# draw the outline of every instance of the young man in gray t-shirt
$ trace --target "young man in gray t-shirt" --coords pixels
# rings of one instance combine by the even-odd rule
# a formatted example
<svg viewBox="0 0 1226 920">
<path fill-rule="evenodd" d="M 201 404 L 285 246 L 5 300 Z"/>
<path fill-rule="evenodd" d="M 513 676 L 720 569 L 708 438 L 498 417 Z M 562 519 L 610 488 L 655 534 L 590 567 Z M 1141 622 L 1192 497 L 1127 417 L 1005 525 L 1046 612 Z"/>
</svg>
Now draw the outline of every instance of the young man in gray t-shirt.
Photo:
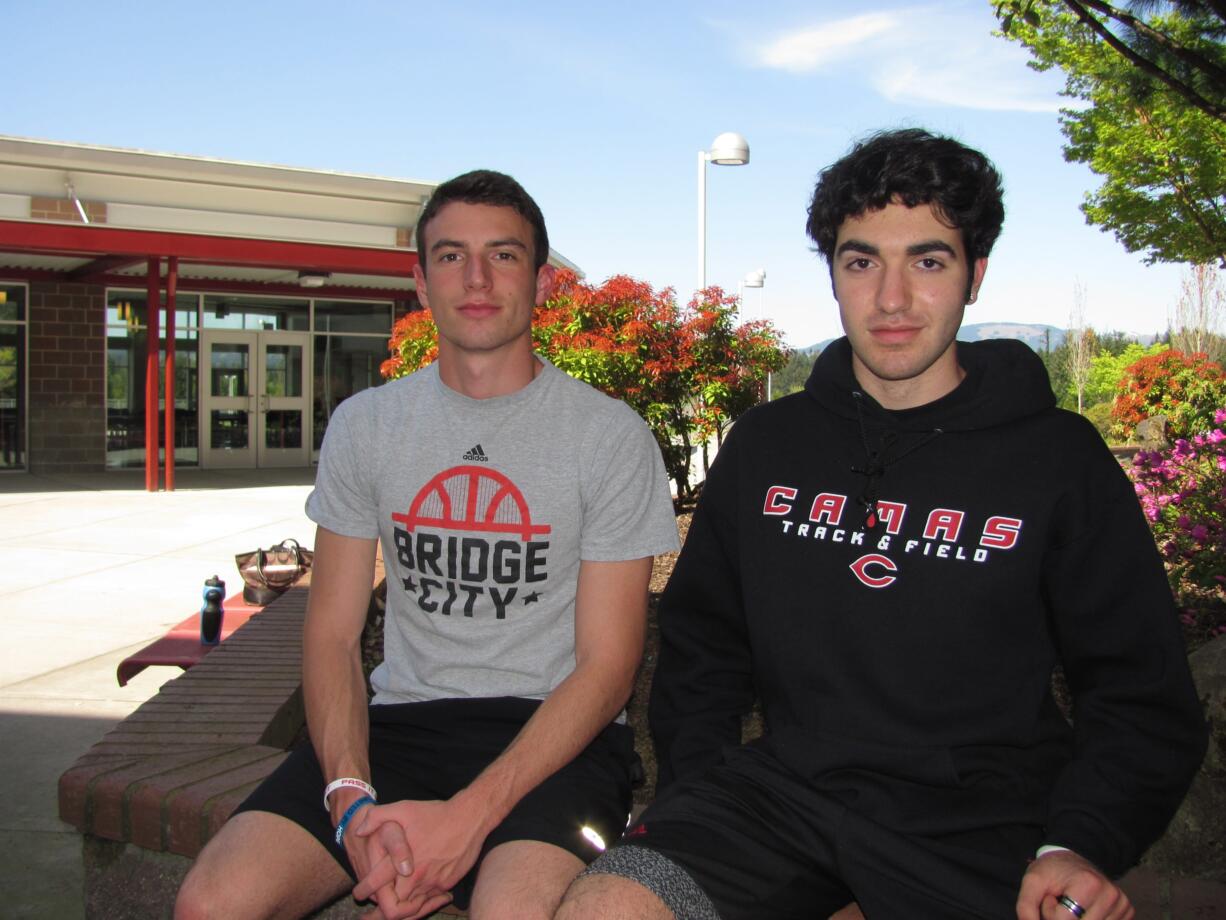
<svg viewBox="0 0 1226 920">
<path fill-rule="evenodd" d="M 304 640 L 304 694 L 311 737 L 245 803 L 203 852 L 181 889 L 176 913 L 243 916 L 302 915 L 350 889 L 359 900 L 372 897 L 385 917 L 423 917 L 453 899 L 475 917 L 550 917 L 570 879 L 599 852 L 594 838 L 616 838 L 625 825 L 634 755 L 628 728 L 620 722 L 642 651 L 648 582 L 653 554 L 677 549 L 675 521 L 659 451 L 645 425 L 628 407 L 565 375 L 532 352 L 531 316 L 553 289 L 545 224 L 533 200 L 508 176 L 480 170 L 441 184 L 418 220 L 417 291 L 439 329 L 439 361 L 405 379 L 358 394 L 342 405 L 329 425 L 308 513 L 319 526 Z M 371 677 L 376 697 L 368 710 L 359 652 L 377 544 L 381 541 L 388 585 L 384 662 Z"/>
</svg>

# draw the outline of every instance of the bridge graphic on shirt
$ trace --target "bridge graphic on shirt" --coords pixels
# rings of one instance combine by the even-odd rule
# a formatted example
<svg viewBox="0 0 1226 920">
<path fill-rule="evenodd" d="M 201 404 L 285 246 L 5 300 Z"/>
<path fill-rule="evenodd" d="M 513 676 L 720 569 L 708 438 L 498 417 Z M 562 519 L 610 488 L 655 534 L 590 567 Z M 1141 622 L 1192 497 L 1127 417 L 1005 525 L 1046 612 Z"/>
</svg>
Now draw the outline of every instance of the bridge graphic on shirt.
<svg viewBox="0 0 1226 920">
<path fill-rule="evenodd" d="M 529 509 L 522 493 L 506 476 L 493 469 L 465 464 L 445 470 L 432 478 L 417 494 L 406 513 L 392 513 L 392 520 L 405 525 L 410 533 L 419 527 L 516 535 L 526 542 L 536 536 L 550 533 L 551 526 L 532 523 Z"/>
</svg>

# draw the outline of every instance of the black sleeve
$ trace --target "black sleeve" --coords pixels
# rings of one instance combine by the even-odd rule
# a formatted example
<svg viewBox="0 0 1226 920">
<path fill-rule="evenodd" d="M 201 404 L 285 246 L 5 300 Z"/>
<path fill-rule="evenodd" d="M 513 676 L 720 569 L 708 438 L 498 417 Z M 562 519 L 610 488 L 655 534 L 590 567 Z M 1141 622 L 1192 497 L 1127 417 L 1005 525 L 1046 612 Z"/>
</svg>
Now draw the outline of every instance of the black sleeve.
<svg viewBox="0 0 1226 920">
<path fill-rule="evenodd" d="M 741 718 L 753 705 L 752 657 L 745 624 L 740 585 L 736 517 L 737 513 L 736 436 L 730 433 L 711 468 L 676 567 L 662 596 L 659 613 L 660 649 L 649 705 L 649 716 L 659 771 L 659 789 L 684 776 L 696 774 L 719 760 L 722 749 L 740 744 Z"/>
<path fill-rule="evenodd" d="M 1162 563 L 1131 486 L 1116 462 L 1103 451 L 1106 462 L 1096 463 L 1076 496 L 1065 499 L 1063 540 L 1047 552 L 1044 569 L 1044 589 L 1063 666 L 1074 698 L 1075 757 L 1060 773 L 1052 793 L 1045 842 L 1069 847 L 1114 876 L 1125 872 L 1163 831 L 1178 807 L 1205 754 L 1207 738 L 1205 719 L 1190 676 L 1185 647 Z"/>
</svg>

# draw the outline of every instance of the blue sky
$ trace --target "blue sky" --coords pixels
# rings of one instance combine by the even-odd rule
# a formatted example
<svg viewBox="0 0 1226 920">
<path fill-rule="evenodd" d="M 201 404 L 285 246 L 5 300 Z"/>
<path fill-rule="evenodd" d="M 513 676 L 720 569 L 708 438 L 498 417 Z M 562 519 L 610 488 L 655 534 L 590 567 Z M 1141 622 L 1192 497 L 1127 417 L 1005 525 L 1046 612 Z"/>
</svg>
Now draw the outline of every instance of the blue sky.
<svg viewBox="0 0 1226 920">
<path fill-rule="evenodd" d="M 1097 328 L 1151 333 L 1164 328 L 1179 291 L 1180 267 L 1147 266 L 1108 235 L 1086 225 L 1077 205 L 1097 180 L 1084 166 L 1064 163 L 1057 115 L 1061 77 L 1028 70 L 1024 50 L 990 34 L 994 24 L 989 0 L 857 6 L 818 2 L 624 2 L 616 4 L 538 3 L 290 2 L 6 2 L 0 134 L 436 181 L 477 166 L 501 169 L 518 177 L 543 207 L 555 248 L 582 267 L 593 282 L 623 272 L 689 297 L 697 285 L 697 156 L 721 131 L 740 131 L 751 143 L 751 163 L 741 167 L 708 166 L 708 281 L 734 293 L 748 271 L 766 270 L 766 287 L 744 292 L 747 316 L 765 314 L 783 329 L 790 345 L 805 346 L 840 333 L 825 266 L 812 252 L 804 233 L 805 210 L 816 174 L 864 134 L 883 127 L 920 126 L 959 137 L 992 157 L 1005 176 L 1007 217 L 979 299 L 965 320 L 1068 324 L 1076 284 L 1083 286 L 1087 319 Z"/>
</svg>

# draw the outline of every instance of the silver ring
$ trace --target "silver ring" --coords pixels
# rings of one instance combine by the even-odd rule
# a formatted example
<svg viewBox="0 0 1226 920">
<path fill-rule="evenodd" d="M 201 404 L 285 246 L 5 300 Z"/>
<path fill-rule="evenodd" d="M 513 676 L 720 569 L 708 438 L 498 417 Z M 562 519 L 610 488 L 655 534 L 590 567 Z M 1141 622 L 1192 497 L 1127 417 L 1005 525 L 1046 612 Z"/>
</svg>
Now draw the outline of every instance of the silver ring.
<svg viewBox="0 0 1226 920">
<path fill-rule="evenodd" d="M 1085 908 L 1072 898 L 1066 894 L 1062 894 L 1057 899 L 1058 903 L 1072 914 L 1076 918 L 1081 918 L 1085 912 Z"/>
</svg>

